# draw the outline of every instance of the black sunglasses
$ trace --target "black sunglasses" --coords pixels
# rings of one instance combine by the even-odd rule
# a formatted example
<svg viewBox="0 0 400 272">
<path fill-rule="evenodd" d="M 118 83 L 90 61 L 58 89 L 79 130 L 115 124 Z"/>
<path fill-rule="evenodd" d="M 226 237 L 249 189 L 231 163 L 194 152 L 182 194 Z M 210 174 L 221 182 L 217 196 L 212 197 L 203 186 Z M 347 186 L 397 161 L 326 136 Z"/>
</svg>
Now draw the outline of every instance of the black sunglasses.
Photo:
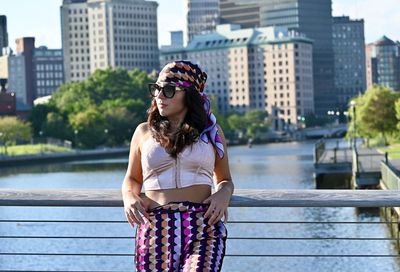
<svg viewBox="0 0 400 272">
<path fill-rule="evenodd" d="M 180 87 L 170 84 L 168 84 L 162 87 L 155 83 L 150 83 L 152 84 L 148 84 L 150 94 L 152 97 L 156 97 L 162 92 L 165 97 L 168 98 L 173 98 L 173 97 L 177 91 L 183 91 L 184 89 Z"/>
</svg>

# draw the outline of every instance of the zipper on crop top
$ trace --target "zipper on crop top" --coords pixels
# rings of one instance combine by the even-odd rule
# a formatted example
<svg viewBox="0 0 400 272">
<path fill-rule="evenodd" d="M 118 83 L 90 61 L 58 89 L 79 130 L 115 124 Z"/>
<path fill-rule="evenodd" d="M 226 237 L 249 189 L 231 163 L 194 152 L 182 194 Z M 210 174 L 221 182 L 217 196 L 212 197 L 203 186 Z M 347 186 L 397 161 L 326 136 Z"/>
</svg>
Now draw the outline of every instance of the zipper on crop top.
<svg viewBox="0 0 400 272">
<path fill-rule="evenodd" d="M 181 188 L 180 177 L 180 172 L 179 174 L 180 168 L 180 164 L 178 156 L 176 159 L 175 157 L 175 180 L 176 188 Z"/>
</svg>

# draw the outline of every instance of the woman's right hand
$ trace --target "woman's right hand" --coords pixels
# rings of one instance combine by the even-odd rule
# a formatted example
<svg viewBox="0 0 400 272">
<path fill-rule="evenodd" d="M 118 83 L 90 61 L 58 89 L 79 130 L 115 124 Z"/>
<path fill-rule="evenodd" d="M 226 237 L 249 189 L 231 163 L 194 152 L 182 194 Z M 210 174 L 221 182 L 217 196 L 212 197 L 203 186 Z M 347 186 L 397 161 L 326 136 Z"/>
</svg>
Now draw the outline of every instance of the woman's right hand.
<svg viewBox="0 0 400 272">
<path fill-rule="evenodd" d="M 134 227 L 134 224 L 144 224 L 145 222 L 144 218 L 148 219 L 149 221 L 149 216 L 147 212 L 146 213 L 147 207 L 145 201 L 138 196 L 132 193 L 127 193 L 123 198 L 125 215 L 129 223 Z"/>
</svg>

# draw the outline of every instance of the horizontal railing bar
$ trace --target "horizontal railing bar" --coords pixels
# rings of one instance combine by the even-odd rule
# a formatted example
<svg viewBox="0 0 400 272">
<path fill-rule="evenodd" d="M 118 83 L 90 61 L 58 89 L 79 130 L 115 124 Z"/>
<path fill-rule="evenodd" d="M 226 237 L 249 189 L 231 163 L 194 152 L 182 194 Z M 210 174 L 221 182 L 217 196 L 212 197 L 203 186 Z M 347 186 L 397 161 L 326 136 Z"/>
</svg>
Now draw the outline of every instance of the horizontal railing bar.
<svg viewBox="0 0 400 272">
<path fill-rule="evenodd" d="M 368 222 L 364 221 L 356 222 L 358 221 L 228 221 L 227 224 L 400 224 L 400 222 L 394 221 L 372 221 Z M 99 223 L 103 224 L 114 223 L 120 223 L 127 224 L 127 221 L 100 221 L 94 220 L 90 221 L 86 220 L 79 221 L 75 220 L 14 220 L 0 219 L 0 223 Z"/>
<path fill-rule="evenodd" d="M 102 221 L 96 220 L 14 220 L 16 219 L 9 220 L 5 219 L 1 220 L 0 218 L 0 223 L 99 223 L 104 224 L 113 223 L 117 223 L 121 224 L 122 223 L 126 224 L 129 223 L 125 220 L 126 221 L 119 221 L 101 220 Z"/>
<path fill-rule="evenodd" d="M 0 256 L 3 255 L 10 256 L 8 255 L 17 256 L 111 256 L 130 257 L 135 256 L 135 254 L 123 253 L 120 254 L 116 253 L 28 253 L 30 252 L 23 253 L 17 252 L 19 253 L 0 252 Z"/>
<path fill-rule="evenodd" d="M 369 237 L 229 237 L 228 240 L 356 240 L 367 241 L 371 240 L 372 241 L 376 240 L 389 241 L 395 241 L 400 240 L 400 238 L 391 238 Z M 111 236 L 98 236 L 100 237 L 94 236 L 0 236 L 0 239 L 105 239 L 103 240 L 110 239 L 133 239 L 136 237 L 124 236 L 115 237 Z"/>
<path fill-rule="evenodd" d="M 384 257 L 399 257 L 399 255 L 379 255 L 371 254 L 373 255 L 359 254 L 353 255 L 333 254 L 254 254 L 226 254 L 225 257 L 348 257 L 352 258 L 357 257 L 371 257 L 375 258 Z M 26 256 L 93 256 L 116 257 L 131 257 L 136 255 L 134 254 L 107 254 L 85 253 L 81 254 L 75 253 L 0 253 L 0 255 Z"/>
<path fill-rule="evenodd" d="M 238 254 L 233 254 L 229 255 L 225 255 L 225 256 L 234 257 L 289 257 L 287 258 L 296 257 L 347 257 L 354 258 L 371 257 L 375 258 L 386 257 L 390 257 L 392 258 L 399 257 L 399 255 L 305 255 L 307 254 L 302 255 L 280 254 L 276 255 L 272 254 L 273 255 L 267 254 L 250 255 Z"/>
<path fill-rule="evenodd" d="M 236 189 L 234 194 L 230 202 L 230 207 L 400 207 L 400 190 L 288 190 L 244 189 Z M 0 189 L 0 206 L 58 206 L 81 207 L 122 207 L 123 204 L 120 190 L 101 189 L 81 190 L 37 190 L 15 189 Z"/>
<path fill-rule="evenodd" d="M 19 270 L 0 270 L 0 272 L 42 272 L 45 270 L 23 270 L 17 269 Z M 65 272 L 66 270 L 49 270 L 47 269 L 44 271 L 49 272 Z M 67 270 L 69 272 L 88 272 L 88 270 Z M 90 270 L 90 272 L 110 272 L 110 270 Z M 113 272 L 126 272 L 126 270 L 117 271 L 119 270 L 113 270 Z"/>
<path fill-rule="evenodd" d="M 361 238 L 353 237 L 303 237 L 252 237 L 231 237 L 230 240 L 234 239 L 235 240 L 349 240 L 370 241 L 400 241 L 400 238 L 385 238 L 373 237 L 369 238 L 359 237 Z"/>
<path fill-rule="evenodd" d="M 259 223 L 264 224 L 399 224 L 400 222 L 394 221 L 381 221 L 371 222 L 359 221 L 361 222 L 353 221 L 228 221 L 228 223 L 241 224 L 241 223 L 250 224 L 255 224 Z"/>
</svg>

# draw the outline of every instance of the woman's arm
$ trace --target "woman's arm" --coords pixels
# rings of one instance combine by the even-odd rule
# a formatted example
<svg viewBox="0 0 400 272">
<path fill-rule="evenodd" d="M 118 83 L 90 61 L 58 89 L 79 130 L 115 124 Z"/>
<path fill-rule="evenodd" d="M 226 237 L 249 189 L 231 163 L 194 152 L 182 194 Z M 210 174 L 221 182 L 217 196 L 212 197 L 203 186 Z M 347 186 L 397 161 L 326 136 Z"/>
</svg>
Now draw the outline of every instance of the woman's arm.
<svg viewBox="0 0 400 272">
<path fill-rule="evenodd" d="M 211 225 L 217 222 L 224 216 L 224 221 L 227 222 L 228 213 L 227 209 L 229 205 L 230 199 L 234 191 L 234 184 L 233 184 L 230 172 L 229 165 L 227 149 L 225 137 L 221 128 L 218 125 L 218 131 L 222 141 L 224 148 L 224 154 L 223 158 L 219 158 L 218 154 L 216 153 L 215 165 L 214 172 L 214 180 L 216 184 L 215 193 L 208 198 L 203 202 L 210 203 L 209 209 L 208 209 L 204 217 L 210 217 L 209 221 Z"/>
<path fill-rule="evenodd" d="M 136 129 L 134 133 L 131 141 L 129 159 L 127 170 L 125 177 L 123 181 L 121 190 L 122 194 L 122 198 L 124 203 L 125 214 L 129 222 L 132 226 L 135 223 L 139 224 L 144 222 L 141 214 L 148 218 L 146 211 L 146 206 L 145 202 L 141 199 L 140 195 L 142 187 L 143 179 L 142 174 L 141 157 L 141 153 L 140 148 L 142 140 L 147 131 L 147 124 L 142 122 Z"/>
</svg>

